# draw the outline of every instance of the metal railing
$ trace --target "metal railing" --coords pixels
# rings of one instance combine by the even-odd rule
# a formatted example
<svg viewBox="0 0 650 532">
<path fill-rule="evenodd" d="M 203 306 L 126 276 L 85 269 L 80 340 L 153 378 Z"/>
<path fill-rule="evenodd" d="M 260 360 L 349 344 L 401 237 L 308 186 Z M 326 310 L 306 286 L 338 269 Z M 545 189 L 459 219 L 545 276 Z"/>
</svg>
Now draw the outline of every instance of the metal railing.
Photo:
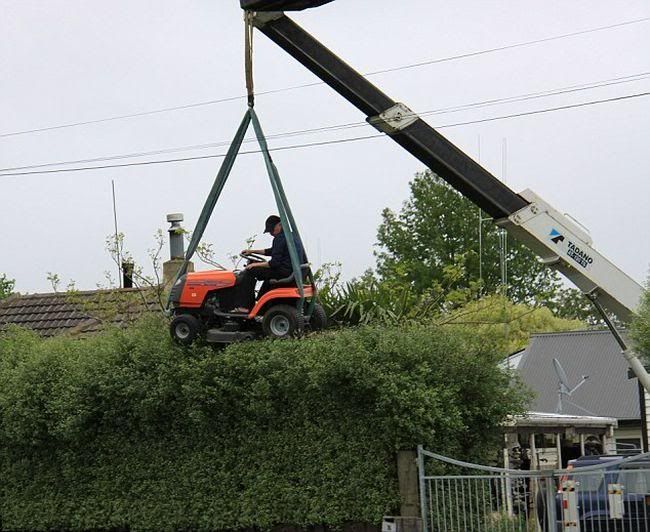
<svg viewBox="0 0 650 532">
<path fill-rule="evenodd" d="M 418 462 L 423 532 L 513 532 L 554 531 L 569 532 L 592 531 L 605 532 L 650 531 L 650 453 L 594 465 L 564 470 L 526 471 L 478 465 L 448 458 L 425 450 L 420 447 L 418 451 Z"/>
</svg>

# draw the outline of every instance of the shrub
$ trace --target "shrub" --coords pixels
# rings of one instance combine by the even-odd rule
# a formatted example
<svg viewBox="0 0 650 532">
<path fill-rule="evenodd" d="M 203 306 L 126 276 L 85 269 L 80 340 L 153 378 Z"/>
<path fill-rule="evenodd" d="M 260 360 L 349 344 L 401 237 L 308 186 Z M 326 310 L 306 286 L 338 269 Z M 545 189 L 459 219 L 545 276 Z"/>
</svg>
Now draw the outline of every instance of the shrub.
<svg viewBox="0 0 650 532">
<path fill-rule="evenodd" d="M 349 521 L 378 523 L 383 515 L 396 511 L 398 500 L 394 454 L 397 449 L 412 449 L 418 444 L 462 458 L 477 459 L 490 453 L 503 417 L 523 410 L 524 395 L 496 365 L 497 354 L 468 335 L 430 327 L 346 329 L 291 341 L 263 341 L 238 344 L 221 351 L 199 345 L 186 350 L 170 343 L 163 319 L 149 318 L 125 331 L 112 330 L 87 340 L 58 339 L 44 340 L 14 328 L 0 334 L 0 429 L 2 492 L 0 511 L 3 528 L 14 529 L 236 529 L 279 525 L 339 525 Z"/>
<path fill-rule="evenodd" d="M 634 317 L 631 328 L 631 335 L 636 349 L 646 362 L 650 361 L 650 280 L 647 286 L 649 287 L 645 292 L 642 298 L 641 303 L 636 316 Z"/>
</svg>

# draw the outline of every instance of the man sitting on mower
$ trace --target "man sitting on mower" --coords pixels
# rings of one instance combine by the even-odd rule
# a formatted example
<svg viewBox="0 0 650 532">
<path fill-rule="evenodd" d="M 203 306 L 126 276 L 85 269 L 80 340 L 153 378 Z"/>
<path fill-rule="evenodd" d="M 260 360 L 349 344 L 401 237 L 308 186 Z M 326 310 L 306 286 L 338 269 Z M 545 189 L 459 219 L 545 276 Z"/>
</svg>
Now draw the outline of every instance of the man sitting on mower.
<svg viewBox="0 0 650 532">
<path fill-rule="evenodd" d="M 272 215 L 266 219 L 264 233 L 269 233 L 274 237 L 271 248 L 254 250 L 243 250 L 241 255 L 249 255 L 254 254 L 270 256 L 270 260 L 266 262 L 250 262 L 239 276 L 237 282 L 237 292 L 235 298 L 236 307 L 233 312 L 247 313 L 255 306 L 255 286 L 258 279 L 264 281 L 258 293 L 259 298 L 271 289 L 270 280 L 275 279 L 283 279 L 289 277 L 293 272 L 286 236 L 283 231 L 280 216 Z M 294 236 L 295 247 L 301 264 L 308 262 L 300 238 Z"/>
</svg>

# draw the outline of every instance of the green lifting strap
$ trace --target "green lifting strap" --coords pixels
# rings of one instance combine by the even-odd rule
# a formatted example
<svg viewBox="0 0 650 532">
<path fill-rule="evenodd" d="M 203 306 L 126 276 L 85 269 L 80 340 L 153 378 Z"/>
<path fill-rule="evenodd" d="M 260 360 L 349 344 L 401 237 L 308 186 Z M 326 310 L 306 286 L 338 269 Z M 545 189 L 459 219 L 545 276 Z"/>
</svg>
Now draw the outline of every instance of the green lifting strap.
<svg viewBox="0 0 650 532">
<path fill-rule="evenodd" d="M 184 261 L 174 281 L 186 273 L 188 265 L 198 246 L 214 209 L 232 169 L 251 121 L 264 158 L 271 185 L 288 246 L 294 277 L 300 296 L 297 308 L 300 313 L 311 316 L 316 302 L 315 292 L 306 313 L 304 311 L 304 303 L 305 299 L 303 277 L 301 266 L 301 257 L 298 257 L 295 238 L 300 239 L 300 235 L 283 188 L 279 174 L 270 154 L 264 134 L 255 111 L 251 106 L 247 110 L 229 148 L 201 212 L 186 252 Z M 315 285 L 311 271 L 308 276 L 314 291 Z M 168 299 L 168 308 L 171 303 Z"/>
<path fill-rule="evenodd" d="M 297 251 L 294 238 L 294 233 L 299 239 L 299 234 L 292 214 L 282 187 L 278 171 L 271 157 L 265 137 L 254 109 L 251 107 L 249 111 L 258 142 L 262 151 L 281 220 L 283 230 L 285 234 L 291 261 L 294 278 L 300 294 L 300 298 L 298 308 L 299 313 L 303 314 L 304 302 L 304 292 L 303 277 L 301 265 L 301 258 L 297 256 Z"/>
</svg>

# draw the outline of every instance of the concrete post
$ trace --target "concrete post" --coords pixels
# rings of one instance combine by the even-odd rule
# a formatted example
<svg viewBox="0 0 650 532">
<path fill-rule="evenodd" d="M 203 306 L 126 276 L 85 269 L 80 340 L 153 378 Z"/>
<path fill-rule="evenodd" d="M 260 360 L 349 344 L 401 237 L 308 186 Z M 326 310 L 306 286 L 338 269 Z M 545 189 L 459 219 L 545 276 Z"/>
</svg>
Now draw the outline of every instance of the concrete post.
<svg viewBox="0 0 650 532">
<path fill-rule="evenodd" d="M 416 451 L 398 451 L 397 456 L 397 469 L 400 497 L 400 517 L 420 517 L 418 487 L 419 480 L 417 466 L 417 458 Z"/>
<path fill-rule="evenodd" d="M 420 532 L 422 528 L 422 522 L 420 510 L 419 483 L 417 460 L 417 453 L 414 451 L 397 451 L 397 479 L 399 484 L 400 506 L 400 532 Z"/>
</svg>

